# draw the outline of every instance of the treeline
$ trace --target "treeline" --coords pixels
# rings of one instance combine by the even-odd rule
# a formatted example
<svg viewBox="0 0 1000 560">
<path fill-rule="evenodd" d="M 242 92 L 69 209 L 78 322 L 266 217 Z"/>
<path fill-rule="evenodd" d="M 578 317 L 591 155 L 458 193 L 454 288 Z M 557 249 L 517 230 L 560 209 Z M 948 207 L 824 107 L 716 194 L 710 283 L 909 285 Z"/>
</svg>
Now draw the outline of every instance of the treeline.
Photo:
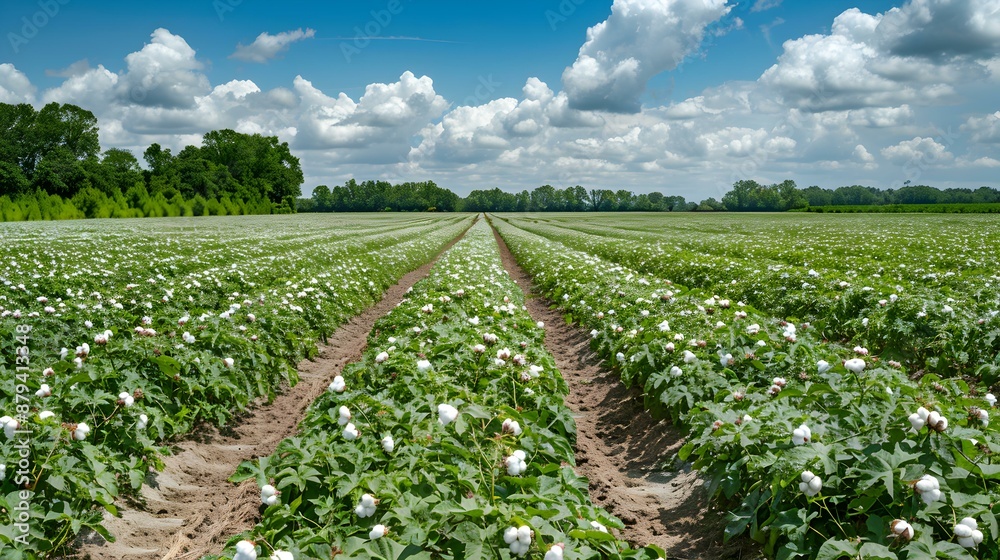
<svg viewBox="0 0 1000 560">
<path fill-rule="evenodd" d="M 437 186 L 433 181 L 417 182 L 407 182 L 395 185 L 385 181 L 365 181 L 358 184 L 354 179 L 350 179 L 342 186 L 336 186 L 331 190 L 327 185 L 319 185 L 313 191 L 311 198 L 298 200 L 298 212 L 366 212 L 389 211 L 459 211 L 460 197 L 452 191 Z"/>
<path fill-rule="evenodd" d="M 464 199 L 449 190 L 439 187 L 432 181 L 394 185 L 383 181 L 366 181 L 359 183 L 352 179 L 343 186 L 335 186 L 332 190 L 324 184 L 315 188 L 311 198 L 299 198 L 298 212 L 376 211 L 421 211 L 510 212 L 589 211 L 690 211 L 696 209 L 697 204 L 686 202 L 682 196 L 667 196 L 657 192 L 636 195 L 626 190 L 586 189 L 580 185 L 561 190 L 545 184 L 531 191 L 525 190 L 518 193 L 510 193 L 497 188 L 486 190 L 474 190 Z"/>
<path fill-rule="evenodd" d="M 718 209 L 732 211 L 784 211 L 809 208 L 891 206 L 900 211 L 908 205 L 945 205 L 964 204 L 973 212 L 976 208 L 989 209 L 981 204 L 1000 203 L 1000 190 L 984 186 L 975 190 L 964 188 L 939 189 L 924 185 L 910 185 L 908 181 L 902 188 L 881 190 L 871 187 L 857 185 L 826 189 L 816 186 L 798 189 L 793 181 L 789 180 L 777 184 L 763 185 L 751 180 L 744 180 L 734 183 L 733 189 L 724 195 Z"/>
<path fill-rule="evenodd" d="M 431 181 L 393 185 L 385 181 L 365 181 L 359 183 L 352 179 L 341 186 L 329 187 L 322 184 L 314 190 L 311 198 L 299 198 L 298 205 L 299 212 L 393 211 L 540 212 L 631 211 L 657 212 L 728 211 L 784 212 L 793 210 L 836 211 L 836 207 L 853 208 L 885 207 L 897 211 L 932 211 L 936 208 L 943 212 L 994 212 L 993 203 L 1000 203 L 1000 190 L 984 186 L 976 190 L 955 188 L 942 190 L 922 185 L 883 190 L 856 185 L 827 190 L 814 185 L 800 190 L 792 180 L 766 186 L 752 180 L 737 181 L 721 200 L 709 198 L 697 203 L 687 201 L 681 196 L 668 196 L 658 192 L 636 194 L 628 190 L 588 189 L 580 186 L 558 189 L 548 185 L 513 193 L 499 189 L 473 190 L 465 199 Z"/>
<path fill-rule="evenodd" d="M 98 121 L 91 112 L 70 104 L 49 103 L 39 110 L 28 104 L 0 104 L 0 220 L 9 221 L 83 218 L 189 216 L 294 212 L 303 179 L 299 160 L 291 154 L 288 145 L 273 137 L 243 134 L 228 129 L 209 132 L 203 136 L 203 146 L 187 146 L 175 155 L 154 142 L 142 154 L 148 168 L 143 169 L 131 151 L 115 148 L 101 152 L 98 137 Z"/>
</svg>

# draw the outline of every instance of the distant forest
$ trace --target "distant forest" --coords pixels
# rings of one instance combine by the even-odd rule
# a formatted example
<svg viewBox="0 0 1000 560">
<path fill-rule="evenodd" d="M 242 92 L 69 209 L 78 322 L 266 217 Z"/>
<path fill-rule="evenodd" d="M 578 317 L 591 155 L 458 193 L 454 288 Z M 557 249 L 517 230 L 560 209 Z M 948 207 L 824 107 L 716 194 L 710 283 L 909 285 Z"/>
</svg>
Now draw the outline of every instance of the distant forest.
<svg viewBox="0 0 1000 560">
<path fill-rule="evenodd" d="M 764 185 L 752 180 L 739 180 L 720 200 L 709 198 L 698 203 L 686 201 L 683 196 L 668 196 L 658 192 L 636 194 L 628 190 L 588 189 L 581 186 L 560 189 L 547 185 L 513 194 L 499 189 L 473 190 L 465 199 L 431 182 L 394 184 L 384 181 L 366 181 L 359 183 L 352 179 L 341 186 L 329 187 L 323 184 L 315 188 L 310 198 L 299 198 L 298 205 L 299 212 L 357 212 L 431 210 L 442 211 L 497 212 L 629 211 L 672 212 L 703 211 L 744 211 L 775 212 L 842 207 L 856 211 L 862 207 L 892 207 L 895 211 L 913 205 L 968 205 L 968 211 L 997 211 L 980 208 L 983 204 L 1000 203 L 1000 190 L 984 186 L 978 189 L 940 189 L 922 185 L 907 185 L 898 189 L 883 190 L 857 185 L 828 189 L 812 186 L 800 190 L 791 179 L 778 184 Z"/>
<path fill-rule="evenodd" d="M 91 112 L 70 104 L 51 103 L 36 111 L 30 104 L 0 104 L 0 219 L 6 221 L 122 217 L 190 216 L 295 212 L 295 198 L 300 196 L 303 177 L 298 158 L 291 154 L 288 145 L 273 137 L 243 134 L 230 130 L 219 130 L 205 133 L 202 147 L 188 146 L 175 154 L 155 143 L 142 152 L 146 170 L 131 151 L 114 148 L 102 152 L 99 144 L 97 119 Z"/>
<path fill-rule="evenodd" d="M 792 180 L 766 186 L 750 179 L 737 181 L 721 200 L 686 201 L 684 197 L 657 192 L 636 194 L 629 190 L 589 189 L 579 185 L 562 189 L 547 185 L 514 193 L 498 189 L 474 190 L 465 198 L 430 181 L 395 184 L 385 181 L 348 181 L 338 186 L 317 185 L 309 198 L 300 198 L 304 176 L 298 158 L 291 154 L 288 144 L 260 134 L 245 134 L 226 129 L 205 133 L 201 146 L 187 146 L 175 154 L 155 143 L 143 150 L 144 167 L 131 151 L 117 148 L 100 151 L 97 119 L 91 112 L 70 104 L 49 103 L 39 110 L 28 104 L 0 104 L 0 221 L 45 220 L 84 218 L 188 216 L 315 212 L 430 211 L 506 212 L 619 211 L 681 212 L 696 211 L 866 211 L 881 208 L 887 211 L 1000 211 L 1000 191 L 990 187 L 942 190 L 921 184 L 886 190 L 856 185 L 827 190 L 814 185 L 800 190 Z"/>
</svg>

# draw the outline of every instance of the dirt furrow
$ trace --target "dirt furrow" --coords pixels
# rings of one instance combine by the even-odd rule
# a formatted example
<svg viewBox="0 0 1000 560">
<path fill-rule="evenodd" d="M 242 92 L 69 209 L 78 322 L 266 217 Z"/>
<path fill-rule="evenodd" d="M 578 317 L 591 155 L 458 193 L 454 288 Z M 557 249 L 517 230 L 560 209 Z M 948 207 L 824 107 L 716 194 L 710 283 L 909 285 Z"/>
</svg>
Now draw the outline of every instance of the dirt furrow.
<svg viewBox="0 0 1000 560">
<path fill-rule="evenodd" d="M 745 556 L 745 542 L 723 544 L 724 514 L 711 508 L 701 480 L 690 469 L 664 470 L 663 463 L 674 455 L 684 442 L 682 433 L 665 421 L 657 421 L 644 410 L 641 392 L 626 389 L 615 373 L 602 365 L 600 359 L 591 351 L 589 335 L 582 330 L 567 324 L 559 312 L 550 308 L 549 302 L 534 293 L 530 277 L 519 266 L 501 237 L 494 231 L 506 270 L 526 294 L 526 306 L 533 319 L 545 322 L 545 345 L 570 388 L 566 403 L 574 413 L 578 431 L 576 449 L 577 471 L 589 479 L 591 499 L 626 523 L 619 536 L 636 545 L 654 544 L 666 550 L 669 558 L 737 558 Z"/>
<path fill-rule="evenodd" d="M 385 293 L 380 301 L 339 328 L 320 349 L 317 359 L 302 361 L 298 367 L 300 381 L 295 387 L 285 390 L 270 404 L 263 403 L 224 432 L 207 427 L 175 446 L 173 454 L 164 458 L 165 467 L 162 472 L 151 474 L 142 490 L 146 503 L 144 508 L 121 507 L 122 517 L 106 519 L 106 525 L 117 541 L 110 544 L 95 534 L 81 545 L 79 556 L 84 558 L 142 560 L 189 560 L 220 553 L 228 538 L 253 526 L 259 520 L 260 490 L 252 480 L 236 486 L 227 481 L 242 461 L 271 454 L 282 440 L 295 434 L 308 406 L 321 394 L 345 365 L 359 359 L 366 347 L 368 335 L 377 319 L 388 313 L 417 281 L 427 276 L 436 260 L 432 261 L 405 275 Z M 460 239 L 460 234 L 440 252 L 445 251 Z"/>
</svg>

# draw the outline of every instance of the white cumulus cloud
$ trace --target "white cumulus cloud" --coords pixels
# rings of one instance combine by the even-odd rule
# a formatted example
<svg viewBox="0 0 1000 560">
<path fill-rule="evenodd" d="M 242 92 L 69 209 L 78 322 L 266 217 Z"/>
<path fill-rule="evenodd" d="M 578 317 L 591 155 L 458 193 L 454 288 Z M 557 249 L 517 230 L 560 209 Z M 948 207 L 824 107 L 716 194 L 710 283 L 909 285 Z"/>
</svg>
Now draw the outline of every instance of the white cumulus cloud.
<svg viewBox="0 0 1000 560">
<path fill-rule="evenodd" d="M 640 110 L 640 98 L 649 79 L 655 75 L 674 68 L 689 54 L 699 46 L 704 36 L 706 27 L 728 13 L 731 8 L 724 0 L 615 0 L 611 15 L 604 21 L 588 29 L 586 41 L 579 51 L 576 61 L 564 71 L 562 79 L 571 107 L 578 109 L 633 113 Z"/>
<path fill-rule="evenodd" d="M 236 50 L 230 57 L 234 59 L 260 63 L 264 63 L 276 57 L 281 53 L 287 50 L 291 43 L 314 37 L 315 30 L 308 28 L 304 30 L 300 28 L 292 31 L 281 32 L 275 35 L 263 32 L 249 45 L 238 44 Z"/>
</svg>

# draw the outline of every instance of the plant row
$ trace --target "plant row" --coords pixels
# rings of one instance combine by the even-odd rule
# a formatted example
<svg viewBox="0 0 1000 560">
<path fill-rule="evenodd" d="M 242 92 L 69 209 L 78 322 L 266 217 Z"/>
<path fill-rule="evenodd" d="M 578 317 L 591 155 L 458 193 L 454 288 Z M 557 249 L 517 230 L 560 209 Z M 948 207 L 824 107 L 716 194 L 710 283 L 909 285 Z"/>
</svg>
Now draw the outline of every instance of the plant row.
<svg viewBox="0 0 1000 560">
<path fill-rule="evenodd" d="M 1000 380 L 1000 276 L 996 276 L 1000 258 L 992 249 L 1000 239 L 994 225 L 977 217 L 893 216 L 876 222 L 870 217 L 727 217 L 724 223 L 695 223 L 644 216 L 630 218 L 626 224 L 595 219 L 584 222 L 554 219 L 543 222 L 512 216 L 511 223 L 557 242 L 625 266 L 707 292 L 725 292 L 730 299 L 741 300 L 771 315 L 808 321 L 827 338 L 878 349 L 880 355 L 905 363 L 913 369 L 949 375 L 954 373 L 981 378 L 988 386 Z"/>
<path fill-rule="evenodd" d="M 653 548 L 634 550 L 608 532 L 622 523 L 590 503 L 587 481 L 574 472 L 575 423 L 563 400 L 568 389 L 543 345 L 544 326 L 533 321 L 525 310 L 521 291 L 505 272 L 490 228 L 481 220 L 437 262 L 428 278 L 421 280 L 395 309 L 375 323 L 365 354 L 333 380 L 328 391 L 312 404 L 297 436 L 281 441 L 273 455 L 242 464 L 232 481 L 254 480 L 261 488 L 262 519 L 252 531 L 232 538 L 227 552 L 239 560 L 262 558 L 439 558 L 655 558 L 660 554 Z"/>
<path fill-rule="evenodd" d="M 281 384 L 295 385 L 297 361 L 315 352 L 315 341 L 375 301 L 386 287 L 439 252 L 442 246 L 468 226 L 468 218 L 413 222 L 404 228 L 379 220 L 364 227 L 331 220 L 306 223 L 259 218 L 254 223 L 216 222 L 217 227 L 184 232 L 189 222 L 156 222 L 153 230 L 129 230 L 123 221 L 78 228 L 7 226 L 0 298 L 0 414 L 5 433 L 0 439 L 0 545 L 7 559 L 46 557 L 62 553 L 85 527 L 113 541 L 103 522 L 122 495 L 137 496 L 149 470 L 161 467 L 162 443 L 191 431 L 199 423 L 223 425 L 260 398 L 271 400 Z"/>
<path fill-rule="evenodd" d="M 686 288 L 525 231 L 503 220 L 493 220 L 501 235 L 544 295 L 554 301 L 569 319 L 591 330 L 594 348 L 620 372 L 623 383 L 642 387 L 647 408 L 655 415 L 669 417 L 689 434 L 677 457 L 700 470 L 713 497 L 730 511 L 726 538 L 745 534 L 764 545 L 765 554 L 779 558 L 997 558 L 997 500 L 1000 496 L 1000 462 L 991 457 L 1000 450 L 990 418 L 996 398 L 978 392 L 962 379 L 928 374 L 913 382 L 905 366 L 858 345 L 852 348 L 828 341 L 809 323 L 776 318 L 732 297 L 717 283 L 718 292 Z"/>
</svg>

